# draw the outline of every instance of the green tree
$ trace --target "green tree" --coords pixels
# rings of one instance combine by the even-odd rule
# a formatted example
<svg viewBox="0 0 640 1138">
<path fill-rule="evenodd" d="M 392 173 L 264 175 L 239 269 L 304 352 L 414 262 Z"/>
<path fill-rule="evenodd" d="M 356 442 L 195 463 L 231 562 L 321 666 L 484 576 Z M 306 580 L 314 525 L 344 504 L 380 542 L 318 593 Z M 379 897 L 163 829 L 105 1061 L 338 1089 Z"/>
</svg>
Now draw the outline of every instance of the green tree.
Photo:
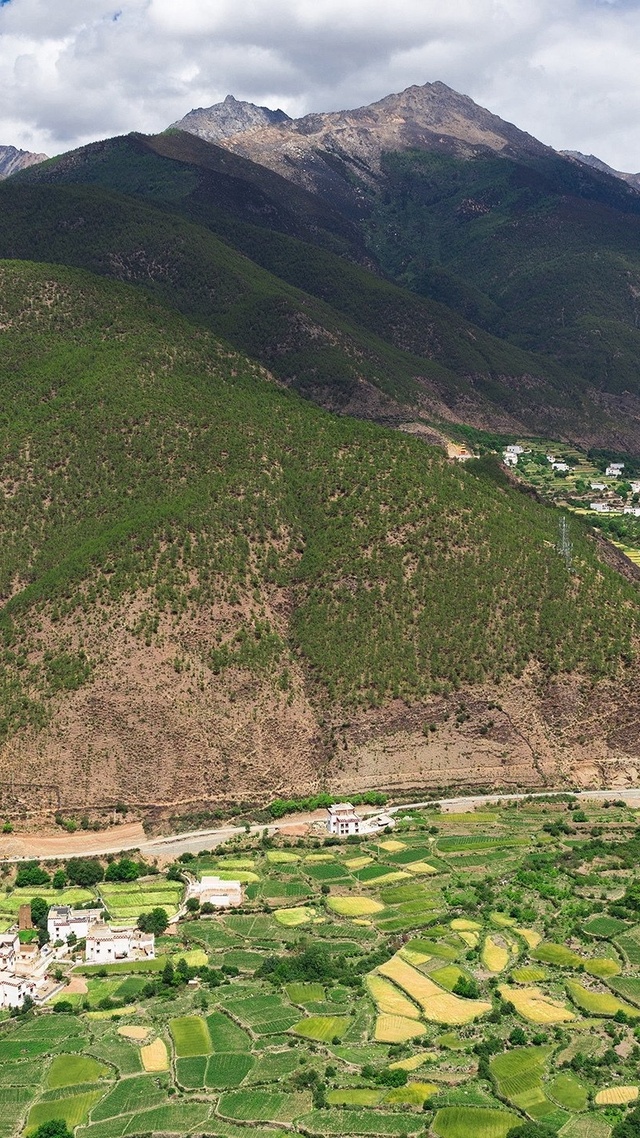
<svg viewBox="0 0 640 1138">
<path fill-rule="evenodd" d="M 103 880 L 104 876 L 104 872 L 102 866 L 98 860 L 86 858 L 72 858 L 66 864 L 66 871 L 68 879 L 71 883 L 80 887 L 89 888 Z"/>
<path fill-rule="evenodd" d="M 157 936 L 162 935 L 168 926 L 169 921 L 167 913 L 165 909 L 161 907 L 156 907 L 148 913 L 144 914 L 140 914 L 137 923 L 139 929 L 144 932 L 152 933 Z"/>
<path fill-rule="evenodd" d="M 68 1129 L 65 1121 L 61 1119 L 53 1119 L 43 1124 L 33 1133 L 32 1138 L 73 1138 L 72 1132 Z"/>
</svg>

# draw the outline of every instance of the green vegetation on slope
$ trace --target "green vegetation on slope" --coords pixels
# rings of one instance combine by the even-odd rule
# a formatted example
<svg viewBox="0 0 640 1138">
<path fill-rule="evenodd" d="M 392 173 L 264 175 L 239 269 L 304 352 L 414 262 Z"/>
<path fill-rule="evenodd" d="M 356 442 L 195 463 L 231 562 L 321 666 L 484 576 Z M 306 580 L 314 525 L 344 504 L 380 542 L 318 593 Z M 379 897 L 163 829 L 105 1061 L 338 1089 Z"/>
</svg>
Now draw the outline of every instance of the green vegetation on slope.
<svg viewBox="0 0 640 1138">
<path fill-rule="evenodd" d="M 337 699 L 346 705 L 374 704 L 395 696 L 410 698 L 507 673 L 518 675 L 534 659 L 549 671 L 580 670 L 594 677 L 617 674 L 631 661 L 639 608 L 633 588 L 600 563 L 577 521 L 573 524 L 574 568 L 570 574 L 555 549 L 555 512 L 493 480 L 490 468 L 460 469 L 417 440 L 356 421 L 332 417 L 271 384 L 250 364 L 183 319 L 148 302 L 135 290 L 68 269 L 5 262 L 0 268 L 0 489 L 2 633 L 0 729 L 4 737 L 27 723 L 45 723 L 52 695 L 90 681 L 92 660 L 54 630 L 65 617 L 136 594 L 142 599 L 134 631 L 150 645 L 161 620 L 222 603 L 230 614 L 225 628 L 203 652 L 202 666 L 220 674 L 230 667 L 268 675 L 286 691 L 289 662 L 301 660 L 318 698 Z M 285 629 L 276 629 L 265 608 L 265 595 L 270 589 L 290 589 L 292 613 Z M 53 632 L 43 644 L 38 623 L 45 611 Z"/>
</svg>

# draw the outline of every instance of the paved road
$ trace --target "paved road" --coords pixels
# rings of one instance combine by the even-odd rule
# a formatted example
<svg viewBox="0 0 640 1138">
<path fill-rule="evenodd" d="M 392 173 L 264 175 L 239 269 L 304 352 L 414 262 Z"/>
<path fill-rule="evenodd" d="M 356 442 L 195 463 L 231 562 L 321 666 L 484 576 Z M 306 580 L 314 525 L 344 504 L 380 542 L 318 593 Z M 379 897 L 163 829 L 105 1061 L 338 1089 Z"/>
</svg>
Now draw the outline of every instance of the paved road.
<svg viewBox="0 0 640 1138">
<path fill-rule="evenodd" d="M 556 791 L 548 790 L 537 792 L 508 793 L 462 796 L 406 804 L 385 808 L 385 812 L 391 815 L 411 809 L 439 805 L 443 812 L 460 812 L 506 801 L 518 801 L 528 798 L 542 798 L 572 793 L 581 801 L 623 799 L 640 807 L 640 788 L 622 788 L 582 791 L 570 791 L 565 788 Z M 144 840 L 139 845 L 140 852 L 148 857 L 163 859 L 176 858 L 186 852 L 196 853 L 204 849 L 210 849 L 236 836 L 247 832 L 246 826 L 228 826 L 209 830 L 194 831 Z M 249 826 L 249 833 L 256 834 L 295 831 L 300 825 L 321 819 L 325 816 L 323 811 L 317 811 L 311 814 L 302 814 L 267 825 L 261 824 Z M 104 848 L 88 850 L 92 857 L 121 852 L 122 844 L 115 832 L 109 844 L 106 840 Z M 75 841 L 73 849 L 56 853 L 55 858 L 42 857 L 42 860 L 55 860 L 83 855 L 83 851 Z M 366 807 L 360 812 L 370 814 L 380 813 L 378 808 Z M 28 860 L 16 857 L 1 859 L 5 861 Z"/>
</svg>

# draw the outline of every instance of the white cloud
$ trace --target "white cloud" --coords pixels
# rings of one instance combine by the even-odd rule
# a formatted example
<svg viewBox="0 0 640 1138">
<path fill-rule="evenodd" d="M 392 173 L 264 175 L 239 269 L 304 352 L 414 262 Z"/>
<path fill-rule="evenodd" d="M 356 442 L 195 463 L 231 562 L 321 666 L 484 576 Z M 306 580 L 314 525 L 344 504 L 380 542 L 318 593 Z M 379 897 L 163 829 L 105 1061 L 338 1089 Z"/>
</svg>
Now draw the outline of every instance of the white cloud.
<svg viewBox="0 0 640 1138">
<path fill-rule="evenodd" d="M 212 104 L 230 93 L 295 114 L 361 105 L 413 84 L 440 79 L 555 147 L 589 150 L 622 169 L 640 169 L 640 87 L 634 46 L 639 42 L 640 16 L 637 0 L 458 0 L 448 4 L 432 0 L 269 0 L 91 0 L 11 0 L 0 7 L 0 141 L 54 153 L 96 138 L 131 130 L 158 131 L 193 107 Z"/>
</svg>

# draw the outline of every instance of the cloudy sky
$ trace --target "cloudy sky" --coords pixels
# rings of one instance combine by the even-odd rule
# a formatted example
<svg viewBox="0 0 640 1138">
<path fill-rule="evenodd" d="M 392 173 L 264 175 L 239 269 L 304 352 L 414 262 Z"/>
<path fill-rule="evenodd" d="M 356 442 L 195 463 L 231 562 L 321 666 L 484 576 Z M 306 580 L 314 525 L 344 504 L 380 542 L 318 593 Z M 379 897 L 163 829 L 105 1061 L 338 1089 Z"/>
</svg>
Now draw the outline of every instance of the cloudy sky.
<svg viewBox="0 0 640 1138">
<path fill-rule="evenodd" d="M 362 105 L 410 85 L 442 80 L 552 146 L 594 153 L 620 169 L 640 171 L 640 0 L 394 0 L 162 0 L 12 0 L 0 0 L 0 143 L 53 154 L 91 140 L 136 129 L 148 132 L 160 130 L 195 106 L 208 106 L 229 94 L 299 115 L 311 110 L 332 110 Z"/>
</svg>

